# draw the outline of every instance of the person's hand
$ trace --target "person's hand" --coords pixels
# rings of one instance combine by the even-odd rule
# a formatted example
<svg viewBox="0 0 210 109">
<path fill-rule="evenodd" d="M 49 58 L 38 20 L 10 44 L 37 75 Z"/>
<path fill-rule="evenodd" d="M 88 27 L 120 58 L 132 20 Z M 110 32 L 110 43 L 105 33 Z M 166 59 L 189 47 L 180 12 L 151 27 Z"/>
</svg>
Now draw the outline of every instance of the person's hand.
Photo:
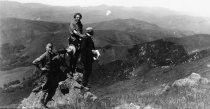
<svg viewBox="0 0 210 109">
<path fill-rule="evenodd" d="M 99 50 L 92 50 L 92 53 L 95 55 L 97 55 L 93 57 L 94 60 L 98 60 L 99 56 L 100 58 L 100 54 Z"/>
<path fill-rule="evenodd" d="M 77 34 L 79 33 L 75 30 L 72 31 L 76 34 Z"/>
<path fill-rule="evenodd" d="M 96 50 L 92 50 L 92 53 L 95 54 L 96 54 Z"/>
<path fill-rule="evenodd" d="M 44 67 L 40 69 L 42 70 L 43 71 L 49 70 L 48 69 Z"/>
<path fill-rule="evenodd" d="M 82 38 L 86 36 L 85 34 L 80 34 L 79 36 Z"/>
<path fill-rule="evenodd" d="M 75 54 L 76 50 L 75 46 L 71 45 L 69 45 L 67 49 L 66 49 L 68 53 L 72 53 Z"/>
<path fill-rule="evenodd" d="M 100 57 L 100 53 L 99 50 L 94 51 L 96 52 L 97 57 Z"/>
</svg>

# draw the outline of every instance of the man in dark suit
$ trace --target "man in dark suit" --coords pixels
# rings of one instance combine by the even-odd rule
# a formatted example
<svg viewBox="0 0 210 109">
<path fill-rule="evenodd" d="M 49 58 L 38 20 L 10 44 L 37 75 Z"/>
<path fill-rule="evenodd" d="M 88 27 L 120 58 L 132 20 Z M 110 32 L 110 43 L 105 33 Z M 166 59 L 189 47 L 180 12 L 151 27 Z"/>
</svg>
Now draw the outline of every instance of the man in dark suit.
<svg viewBox="0 0 210 109">
<path fill-rule="evenodd" d="M 93 40 L 94 31 L 92 27 L 88 27 L 87 29 L 86 27 L 86 35 L 87 36 L 83 37 L 83 39 L 81 43 L 81 62 L 82 62 L 84 66 L 84 70 L 82 84 L 85 88 L 87 86 L 89 77 L 92 71 L 92 65 L 93 61 L 97 59 L 100 54 L 99 54 L 98 50 L 95 50 L 95 46 Z"/>
</svg>

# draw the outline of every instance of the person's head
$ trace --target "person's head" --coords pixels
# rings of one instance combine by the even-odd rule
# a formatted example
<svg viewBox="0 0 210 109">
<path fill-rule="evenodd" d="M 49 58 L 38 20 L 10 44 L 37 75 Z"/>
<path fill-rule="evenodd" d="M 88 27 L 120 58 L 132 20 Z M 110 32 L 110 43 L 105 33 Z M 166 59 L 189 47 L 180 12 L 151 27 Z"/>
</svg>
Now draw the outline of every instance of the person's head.
<svg viewBox="0 0 210 109">
<path fill-rule="evenodd" d="M 75 21 L 77 22 L 81 20 L 82 18 L 82 17 L 81 13 L 75 13 L 74 16 Z"/>
<path fill-rule="evenodd" d="M 72 54 L 71 53 L 74 55 L 76 51 L 76 49 L 74 45 L 68 45 L 68 47 L 66 49 L 68 54 Z"/>
<path fill-rule="evenodd" d="M 52 52 L 53 48 L 53 44 L 52 43 L 48 43 L 46 46 L 46 51 L 48 52 Z"/>
<path fill-rule="evenodd" d="M 94 29 L 91 27 L 87 27 L 86 29 L 86 33 L 91 34 L 89 35 L 94 35 Z"/>
</svg>

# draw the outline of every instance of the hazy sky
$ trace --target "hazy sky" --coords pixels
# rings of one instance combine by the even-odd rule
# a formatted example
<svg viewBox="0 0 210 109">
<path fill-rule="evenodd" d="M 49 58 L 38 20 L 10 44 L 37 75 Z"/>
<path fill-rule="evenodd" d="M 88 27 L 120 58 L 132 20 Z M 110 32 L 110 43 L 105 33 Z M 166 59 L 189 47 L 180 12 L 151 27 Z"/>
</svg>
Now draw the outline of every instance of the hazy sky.
<svg viewBox="0 0 210 109">
<path fill-rule="evenodd" d="M 25 3 L 32 3 L 30 2 L 38 3 L 42 3 L 51 5 L 64 6 L 92 6 L 106 4 L 104 5 L 119 6 L 124 6 L 128 7 L 137 6 L 147 6 L 154 7 L 152 6 L 158 7 L 162 7 L 172 9 L 172 10 L 185 12 L 189 14 L 202 16 L 206 16 L 210 17 L 210 0 L 11 0 L 13 1 L 17 1 Z"/>
</svg>

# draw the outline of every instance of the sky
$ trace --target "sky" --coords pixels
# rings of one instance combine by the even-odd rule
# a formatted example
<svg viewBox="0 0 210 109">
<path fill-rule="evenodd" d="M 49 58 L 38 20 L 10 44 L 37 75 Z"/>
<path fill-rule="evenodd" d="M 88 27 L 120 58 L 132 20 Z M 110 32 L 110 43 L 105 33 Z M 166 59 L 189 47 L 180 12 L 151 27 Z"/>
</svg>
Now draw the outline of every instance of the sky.
<svg viewBox="0 0 210 109">
<path fill-rule="evenodd" d="M 176 11 L 182 12 L 193 15 L 198 16 L 206 16 L 210 17 L 210 0 L 13 0 L 11 1 L 16 1 L 24 3 L 41 3 L 50 5 L 61 6 L 79 6 L 83 7 L 92 6 L 102 5 L 117 6 L 121 6 L 130 7 L 137 6 L 156 7 L 161 7 L 170 9 Z"/>
</svg>

